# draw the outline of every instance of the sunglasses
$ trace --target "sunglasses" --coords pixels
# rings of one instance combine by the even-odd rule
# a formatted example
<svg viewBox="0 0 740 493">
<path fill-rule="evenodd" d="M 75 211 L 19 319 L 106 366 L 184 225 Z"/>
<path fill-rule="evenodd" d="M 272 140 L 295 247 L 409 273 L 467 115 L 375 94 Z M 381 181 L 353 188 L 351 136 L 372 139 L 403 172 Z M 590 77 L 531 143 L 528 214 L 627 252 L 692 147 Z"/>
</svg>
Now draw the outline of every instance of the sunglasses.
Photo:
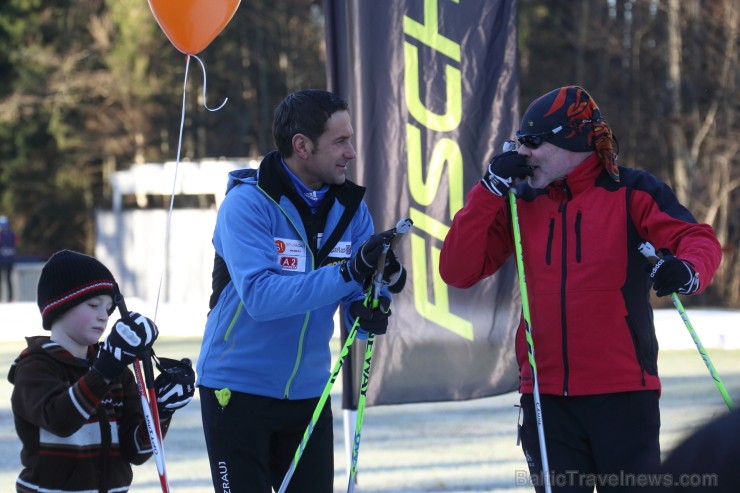
<svg viewBox="0 0 740 493">
<path fill-rule="evenodd" d="M 516 133 L 516 138 L 520 145 L 522 145 L 530 149 L 537 149 L 540 145 L 559 132 L 565 127 L 561 125 L 549 131 L 535 134 L 521 134 L 518 130 Z"/>
</svg>

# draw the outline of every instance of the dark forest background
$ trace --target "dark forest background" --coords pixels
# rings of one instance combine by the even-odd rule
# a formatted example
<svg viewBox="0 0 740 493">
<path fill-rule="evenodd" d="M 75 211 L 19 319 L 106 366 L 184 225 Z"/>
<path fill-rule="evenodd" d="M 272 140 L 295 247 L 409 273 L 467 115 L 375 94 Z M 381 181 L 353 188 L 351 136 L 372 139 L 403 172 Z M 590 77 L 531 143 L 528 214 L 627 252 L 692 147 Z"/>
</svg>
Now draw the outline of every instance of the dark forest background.
<svg viewBox="0 0 740 493">
<path fill-rule="evenodd" d="M 137 163 L 175 160 L 178 142 L 185 56 L 175 49 L 157 25 L 146 1 L 64 0 L 6 0 L 0 4 L 0 214 L 9 216 L 21 239 L 20 253 L 43 256 L 65 247 L 93 253 L 95 238 L 93 210 L 110 206 L 109 174 Z M 567 83 L 583 85 L 594 97 L 620 140 L 620 164 L 649 170 L 668 182 L 699 221 L 713 224 L 724 248 L 724 259 L 710 290 L 692 300 L 695 304 L 740 307 L 740 170 L 738 166 L 738 17 L 740 6 L 736 0 L 573 0 L 551 1 L 519 0 L 518 4 L 520 49 L 520 112 L 535 97 Z M 214 114 L 203 108 L 202 71 L 196 61 L 190 60 L 182 160 L 210 157 L 257 157 L 273 147 L 270 126 L 274 107 L 288 92 L 307 87 L 326 87 L 322 1 L 300 0 L 244 0 L 224 31 L 199 56 L 207 68 L 207 105 L 214 108 L 227 96 L 230 102 Z"/>
</svg>

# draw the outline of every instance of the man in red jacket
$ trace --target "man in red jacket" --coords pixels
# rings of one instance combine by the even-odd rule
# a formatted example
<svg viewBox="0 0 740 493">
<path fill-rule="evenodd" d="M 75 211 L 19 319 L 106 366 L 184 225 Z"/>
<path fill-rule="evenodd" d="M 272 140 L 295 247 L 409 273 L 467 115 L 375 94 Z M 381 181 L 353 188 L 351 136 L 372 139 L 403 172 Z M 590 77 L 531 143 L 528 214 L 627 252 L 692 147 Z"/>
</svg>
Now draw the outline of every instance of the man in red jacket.
<svg viewBox="0 0 740 493">
<path fill-rule="evenodd" d="M 660 419 L 658 401 L 661 386 L 657 368 L 658 347 L 649 298 L 651 285 L 659 295 L 698 293 L 707 287 L 721 259 L 721 250 L 712 227 L 697 222 L 667 185 L 645 171 L 618 167 L 615 139 L 591 96 L 581 87 L 569 86 L 556 89 L 535 100 L 528 108 L 517 131 L 518 149 L 493 157 L 481 181 L 467 195 L 465 207 L 456 214 L 442 248 L 439 273 L 449 285 L 465 289 L 496 272 L 514 254 L 514 241 L 507 192 L 517 179 L 527 179 L 517 186 L 517 207 L 546 444 L 552 487 L 557 492 L 589 492 L 602 481 L 599 491 L 623 491 L 640 480 L 639 474 L 658 470 L 660 457 L 659 440 Z M 519 431 L 535 490 L 544 491 L 532 382 L 523 322 L 517 332 L 516 353 L 520 368 L 520 386 L 523 421 Z M 652 268 L 637 249 L 646 240 L 662 251 L 664 260 Z"/>
</svg>

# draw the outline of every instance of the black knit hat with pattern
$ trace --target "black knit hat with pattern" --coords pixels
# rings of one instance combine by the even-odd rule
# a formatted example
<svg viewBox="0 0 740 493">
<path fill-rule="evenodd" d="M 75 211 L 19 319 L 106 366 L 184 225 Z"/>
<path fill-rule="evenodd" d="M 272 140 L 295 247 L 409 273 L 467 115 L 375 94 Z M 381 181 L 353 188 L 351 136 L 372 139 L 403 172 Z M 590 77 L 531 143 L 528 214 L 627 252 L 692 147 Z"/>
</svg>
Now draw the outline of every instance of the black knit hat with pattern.
<svg viewBox="0 0 740 493">
<path fill-rule="evenodd" d="M 102 295 L 114 296 L 115 279 L 110 271 L 99 261 L 93 257 L 69 250 L 63 250 L 54 254 L 47 262 L 43 268 L 39 280 L 37 290 L 37 302 L 42 318 L 44 329 L 49 330 L 56 319 L 70 309 L 86 300 Z"/>
<path fill-rule="evenodd" d="M 547 142 L 558 147 L 575 152 L 595 151 L 599 156 L 601 163 L 614 181 L 619 182 L 619 172 L 617 164 L 617 150 L 616 143 L 610 127 L 602 115 L 596 103 L 586 90 L 578 86 L 565 86 L 553 90 L 533 101 L 527 109 L 522 119 L 519 134 L 529 135 L 545 133 L 560 129 L 547 138 Z"/>
</svg>

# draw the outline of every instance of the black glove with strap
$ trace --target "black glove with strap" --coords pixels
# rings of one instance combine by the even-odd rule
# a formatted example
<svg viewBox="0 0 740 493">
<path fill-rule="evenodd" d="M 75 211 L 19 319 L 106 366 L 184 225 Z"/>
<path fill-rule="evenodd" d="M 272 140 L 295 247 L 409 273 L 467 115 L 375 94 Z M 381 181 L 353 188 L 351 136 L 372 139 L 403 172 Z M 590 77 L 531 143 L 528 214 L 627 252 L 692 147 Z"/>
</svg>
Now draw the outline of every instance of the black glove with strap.
<svg viewBox="0 0 740 493">
<path fill-rule="evenodd" d="M 492 193 L 498 196 L 504 196 L 508 191 L 514 179 L 521 179 L 529 176 L 533 176 L 533 169 L 526 164 L 526 158 L 515 151 L 508 151 L 493 157 L 490 162 L 486 172 L 481 180 L 481 184 Z"/>
<path fill-rule="evenodd" d="M 365 305 L 365 300 L 357 300 L 351 303 L 349 308 L 349 312 L 353 320 L 359 317 L 359 327 L 364 331 L 375 335 L 387 333 L 388 319 L 391 314 L 390 306 L 391 300 L 385 296 L 380 296 L 378 306 L 374 308 L 369 307 Z M 371 297 L 367 302 L 370 306 L 373 301 Z"/>
<path fill-rule="evenodd" d="M 394 294 L 397 294 L 401 292 L 405 286 L 407 275 L 406 271 L 392 250 L 389 250 L 387 254 L 383 275 L 383 283 L 387 285 L 390 292 Z"/>
<path fill-rule="evenodd" d="M 137 358 L 149 351 L 158 335 L 158 329 L 153 321 L 135 312 L 129 312 L 129 314 L 118 320 L 112 328 L 110 333 L 99 349 L 97 358 L 92 367 L 110 381 L 115 380 L 123 371 L 125 367 L 132 363 Z"/>
<path fill-rule="evenodd" d="M 344 280 L 348 282 L 352 280 L 366 287 L 369 280 L 377 267 L 378 261 L 383 251 L 384 244 L 389 243 L 394 235 L 394 230 L 390 230 L 372 236 L 363 243 L 352 258 L 351 258 L 340 267 L 340 272 L 343 276 Z"/>
<path fill-rule="evenodd" d="M 675 292 L 689 295 L 694 293 L 700 288 L 699 276 L 690 264 L 672 255 L 665 255 L 658 260 L 654 265 L 645 267 L 645 271 L 648 272 L 657 296 L 662 297 L 671 294 Z"/>
<path fill-rule="evenodd" d="M 157 367 L 160 372 L 154 382 L 157 404 L 160 417 L 165 418 L 171 417 L 174 412 L 188 404 L 193 398 L 195 390 L 195 373 L 193 369 L 191 360 L 184 358 L 180 361 L 167 358 L 158 358 Z"/>
</svg>

